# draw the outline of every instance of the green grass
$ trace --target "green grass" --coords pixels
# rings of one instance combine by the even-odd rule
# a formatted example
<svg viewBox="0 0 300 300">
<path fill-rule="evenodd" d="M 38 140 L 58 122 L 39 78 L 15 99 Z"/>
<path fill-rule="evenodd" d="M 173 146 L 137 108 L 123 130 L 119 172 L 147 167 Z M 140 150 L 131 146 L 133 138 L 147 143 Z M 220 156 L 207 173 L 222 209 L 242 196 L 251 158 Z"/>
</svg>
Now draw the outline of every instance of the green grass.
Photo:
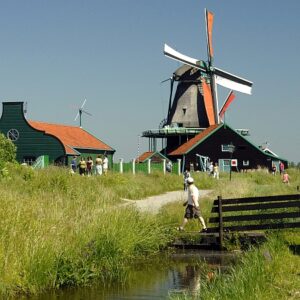
<svg viewBox="0 0 300 300">
<path fill-rule="evenodd" d="M 183 178 L 176 175 L 156 172 L 150 175 L 140 174 L 133 175 L 112 173 L 101 177 L 83 177 L 69 174 L 68 170 L 54 167 L 36 171 L 16 165 L 8 165 L 5 176 L 0 177 L 0 193 L 1 197 L 0 216 L 0 293 L 3 297 L 17 295 L 21 293 L 38 293 L 43 291 L 68 285 L 84 285 L 95 279 L 105 282 L 126 280 L 128 267 L 137 260 L 154 255 L 166 247 L 176 234 L 174 227 L 181 222 L 184 209 L 181 205 L 173 204 L 166 207 L 157 215 L 141 214 L 134 210 L 120 206 L 123 202 L 120 198 L 138 199 L 172 190 L 181 190 L 183 186 Z M 275 177 L 263 172 L 240 174 L 234 173 L 230 183 L 227 174 L 221 174 L 219 182 L 201 173 L 192 174 L 199 189 L 213 189 L 212 194 L 202 200 L 202 213 L 208 218 L 212 201 L 219 193 L 224 197 L 294 193 L 300 177 L 298 170 L 290 170 L 291 185 L 286 186 L 281 183 L 279 176 Z M 197 222 L 192 222 L 188 226 L 198 228 Z"/>
</svg>

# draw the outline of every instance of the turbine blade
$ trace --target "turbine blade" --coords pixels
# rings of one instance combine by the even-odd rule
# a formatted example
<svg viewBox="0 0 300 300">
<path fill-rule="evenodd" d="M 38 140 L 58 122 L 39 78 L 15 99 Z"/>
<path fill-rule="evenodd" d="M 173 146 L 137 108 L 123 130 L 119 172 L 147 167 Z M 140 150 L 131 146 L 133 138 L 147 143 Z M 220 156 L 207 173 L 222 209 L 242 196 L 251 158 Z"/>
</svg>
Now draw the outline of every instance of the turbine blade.
<svg viewBox="0 0 300 300">
<path fill-rule="evenodd" d="M 76 121 L 79 115 L 79 112 L 78 112 L 74 120 L 75 121 Z"/>
<path fill-rule="evenodd" d="M 81 110 L 83 108 L 87 100 L 88 99 L 85 99 L 81 107 Z"/>
</svg>

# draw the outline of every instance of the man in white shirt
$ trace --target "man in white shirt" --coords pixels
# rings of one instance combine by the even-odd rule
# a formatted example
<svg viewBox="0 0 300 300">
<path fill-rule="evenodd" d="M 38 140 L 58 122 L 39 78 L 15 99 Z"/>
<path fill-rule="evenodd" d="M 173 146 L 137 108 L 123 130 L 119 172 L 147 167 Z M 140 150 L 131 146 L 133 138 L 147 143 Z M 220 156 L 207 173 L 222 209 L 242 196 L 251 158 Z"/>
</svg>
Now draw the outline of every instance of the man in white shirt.
<svg viewBox="0 0 300 300">
<path fill-rule="evenodd" d="M 207 228 L 203 218 L 201 215 L 199 208 L 199 191 L 197 187 L 196 187 L 194 183 L 194 179 L 192 177 L 188 177 L 190 178 L 187 178 L 188 190 L 188 199 L 186 203 L 187 205 L 182 225 L 177 229 L 181 231 L 182 231 L 187 223 L 188 219 L 192 219 L 194 218 L 198 219 L 201 224 L 203 228 L 202 232 L 206 232 Z"/>
</svg>

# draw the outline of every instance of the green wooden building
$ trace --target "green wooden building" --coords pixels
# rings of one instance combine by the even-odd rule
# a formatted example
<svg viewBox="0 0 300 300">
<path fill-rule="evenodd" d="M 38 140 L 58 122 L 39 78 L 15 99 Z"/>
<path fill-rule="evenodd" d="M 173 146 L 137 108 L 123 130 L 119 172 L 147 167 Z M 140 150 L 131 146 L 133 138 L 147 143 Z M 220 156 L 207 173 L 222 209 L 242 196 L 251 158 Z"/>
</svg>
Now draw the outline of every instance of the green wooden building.
<svg viewBox="0 0 300 300">
<path fill-rule="evenodd" d="M 0 132 L 13 141 L 17 148 L 17 159 L 20 163 L 24 162 L 30 164 L 34 163 L 39 156 L 48 155 L 50 164 L 63 165 L 69 165 L 74 155 L 79 160 L 81 156 L 86 157 L 90 156 L 94 159 L 98 155 L 107 155 L 111 167 L 113 160 L 113 155 L 115 150 L 85 130 L 79 127 L 59 124 L 54 124 L 27 120 L 24 114 L 23 102 L 3 102 L 2 115 L 0 121 Z"/>
</svg>

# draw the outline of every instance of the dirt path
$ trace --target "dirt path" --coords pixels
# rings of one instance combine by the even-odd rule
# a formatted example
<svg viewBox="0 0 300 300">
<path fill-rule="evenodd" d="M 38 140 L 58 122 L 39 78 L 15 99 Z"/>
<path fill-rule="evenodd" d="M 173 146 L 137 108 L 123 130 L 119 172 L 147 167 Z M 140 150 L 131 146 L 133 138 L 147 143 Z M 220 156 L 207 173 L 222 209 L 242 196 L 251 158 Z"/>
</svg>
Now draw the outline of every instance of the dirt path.
<svg viewBox="0 0 300 300">
<path fill-rule="evenodd" d="M 164 194 L 149 197 L 144 199 L 138 200 L 134 200 L 122 199 L 127 202 L 126 203 L 125 205 L 132 205 L 136 206 L 136 208 L 142 212 L 147 212 L 157 214 L 164 204 L 165 205 L 174 202 L 181 202 L 183 203 L 187 198 L 187 192 L 181 191 L 171 191 L 173 192 L 168 192 Z M 200 190 L 200 197 L 201 197 L 205 196 L 211 192 L 211 190 Z"/>
</svg>

